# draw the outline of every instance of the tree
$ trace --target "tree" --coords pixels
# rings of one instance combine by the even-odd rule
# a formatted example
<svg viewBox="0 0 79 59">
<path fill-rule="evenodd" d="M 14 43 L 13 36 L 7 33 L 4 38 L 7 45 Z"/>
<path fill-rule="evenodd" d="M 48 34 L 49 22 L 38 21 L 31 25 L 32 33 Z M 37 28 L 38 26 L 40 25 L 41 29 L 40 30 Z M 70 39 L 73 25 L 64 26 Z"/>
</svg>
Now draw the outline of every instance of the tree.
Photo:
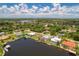
<svg viewBox="0 0 79 59">
<path fill-rule="evenodd" d="M 34 24 L 31 28 L 32 31 L 37 32 L 42 32 L 46 29 L 45 28 L 43 25 L 39 24 Z"/>
<path fill-rule="evenodd" d="M 52 24 L 50 27 L 49 25 L 49 30 L 51 35 L 55 35 L 55 34 L 60 32 L 61 31 L 61 27 L 59 26 L 54 25 L 54 27 Z"/>
<path fill-rule="evenodd" d="M 72 35 L 72 37 L 75 41 L 79 41 L 79 34 L 75 33 Z"/>
<path fill-rule="evenodd" d="M 79 57 L 79 45 L 77 45 L 76 48 L 76 55 L 78 55 Z"/>
</svg>

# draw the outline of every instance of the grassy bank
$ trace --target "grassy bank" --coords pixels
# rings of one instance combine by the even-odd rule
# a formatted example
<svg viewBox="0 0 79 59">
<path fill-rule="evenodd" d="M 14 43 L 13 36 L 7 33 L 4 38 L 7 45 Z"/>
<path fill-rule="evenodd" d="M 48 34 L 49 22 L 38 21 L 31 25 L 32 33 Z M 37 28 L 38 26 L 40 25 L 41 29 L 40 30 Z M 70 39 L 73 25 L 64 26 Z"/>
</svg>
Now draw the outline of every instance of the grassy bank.
<svg viewBox="0 0 79 59">
<path fill-rule="evenodd" d="M 5 53 L 4 49 L 0 47 L 0 56 L 3 56 Z"/>
</svg>

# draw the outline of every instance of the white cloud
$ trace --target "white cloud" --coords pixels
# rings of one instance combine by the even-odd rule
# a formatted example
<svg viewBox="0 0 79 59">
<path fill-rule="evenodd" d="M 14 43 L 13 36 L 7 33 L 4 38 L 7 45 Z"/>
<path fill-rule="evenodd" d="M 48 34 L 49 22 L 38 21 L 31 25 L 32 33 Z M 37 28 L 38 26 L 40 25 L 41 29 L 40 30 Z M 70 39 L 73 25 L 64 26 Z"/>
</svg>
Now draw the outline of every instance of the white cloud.
<svg viewBox="0 0 79 59">
<path fill-rule="evenodd" d="M 19 11 L 20 8 L 19 5 L 14 5 L 14 8 L 17 10 L 15 11 Z"/>
<path fill-rule="evenodd" d="M 14 12 L 16 12 L 16 9 L 12 6 L 9 8 L 8 9 L 9 11 L 13 13 Z"/>
<path fill-rule="evenodd" d="M 54 13 L 63 14 L 63 10 L 64 8 L 60 5 L 62 4 L 57 3 L 53 3 L 53 8 L 51 8 L 51 12 Z"/>
<path fill-rule="evenodd" d="M 56 7 L 60 7 L 61 4 L 59 3 L 53 3 L 53 6 Z"/>
<path fill-rule="evenodd" d="M 38 7 L 34 5 L 33 4 L 31 9 L 29 9 L 30 14 L 31 13 L 36 13 L 38 11 Z"/>
<path fill-rule="evenodd" d="M 50 7 L 48 6 L 46 6 L 42 8 L 39 8 L 38 13 L 49 13 L 50 11 Z"/>
<path fill-rule="evenodd" d="M 34 5 L 33 4 L 32 9 L 37 10 L 38 8 L 38 7 Z"/>
<path fill-rule="evenodd" d="M 70 7 L 64 6 L 61 8 L 65 15 L 72 15 L 70 16 L 75 15 L 73 17 L 79 14 L 79 6 L 74 6 Z"/>
<path fill-rule="evenodd" d="M 43 11 L 49 11 L 49 8 L 51 7 L 47 6 L 43 8 Z"/>
<path fill-rule="evenodd" d="M 3 5 L 2 8 L 7 8 L 7 5 Z"/>
<path fill-rule="evenodd" d="M 17 6 L 21 7 L 19 8 L 23 10 L 25 9 L 29 9 L 28 8 L 27 4 L 22 3 Z"/>
<path fill-rule="evenodd" d="M 48 18 L 46 17 L 55 18 L 57 17 L 62 18 L 76 18 L 74 17 L 78 18 L 77 17 L 79 18 L 79 5 L 72 6 L 68 7 L 70 6 L 61 6 L 61 4 L 57 3 L 52 5 L 55 6 L 51 8 L 48 6 L 43 7 L 39 8 L 38 6 L 32 5 L 32 8 L 29 9 L 27 5 L 28 4 L 17 4 L 13 6 L 8 7 L 7 5 L 2 5 L 4 6 L 0 7 L 0 17 L 13 17 L 11 18 L 15 17 L 19 17 L 17 18 L 22 17 L 43 17 Z"/>
</svg>

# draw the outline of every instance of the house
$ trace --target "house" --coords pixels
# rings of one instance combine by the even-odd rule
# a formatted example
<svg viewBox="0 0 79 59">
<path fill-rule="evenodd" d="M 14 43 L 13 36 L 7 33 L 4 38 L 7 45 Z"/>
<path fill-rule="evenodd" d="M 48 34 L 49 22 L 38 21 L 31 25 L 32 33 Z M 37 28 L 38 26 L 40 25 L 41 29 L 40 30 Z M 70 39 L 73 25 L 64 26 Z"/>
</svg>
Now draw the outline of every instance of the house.
<svg viewBox="0 0 79 59">
<path fill-rule="evenodd" d="M 48 35 L 44 35 L 43 38 L 45 39 L 49 39 L 51 37 Z"/>
<path fill-rule="evenodd" d="M 7 53 L 9 51 L 8 48 L 12 47 L 10 45 L 6 45 L 4 48 L 4 49 Z"/>
<path fill-rule="evenodd" d="M 76 32 L 76 29 L 69 29 L 68 32 Z"/>
<path fill-rule="evenodd" d="M 14 34 L 18 36 L 22 35 L 22 32 L 18 31 L 15 31 Z"/>
<path fill-rule="evenodd" d="M 50 39 L 51 36 L 49 35 L 43 35 L 40 39 L 43 41 L 45 41 L 49 39 Z"/>
<path fill-rule="evenodd" d="M 60 42 L 61 42 L 62 39 L 57 36 L 53 36 L 52 35 L 51 40 L 54 44 L 56 44 Z"/>
<path fill-rule="evenodd" d="M 61 32 L 76 32 L 76 29 L 71 28 L 69 29 L 62 29 Z"/>
<path fill-rule="evenodd" d="M 9 38 L 9 35 L 2 35 L 1 37 L 0 35 L 0 40 L 3 40 Z"/>
<path fill-rule="evenodd" d="M 66 40 L 62 42 L 62 46 L 67 49 L 74 50 L 74 48 L 75 48 L 77 44 L 75 42 L 67 40 Z"/>
<path fill-rule="evenodd" d="M 35 32 L 32 32 L 28 33 L 28 35 L 32 36 L 36 34 Z"/>
<path fill-rule="evenodd" d="M 0 35 L 4 35 L 5 33 L 4 32 L 0 32 Z"/>
</svg>

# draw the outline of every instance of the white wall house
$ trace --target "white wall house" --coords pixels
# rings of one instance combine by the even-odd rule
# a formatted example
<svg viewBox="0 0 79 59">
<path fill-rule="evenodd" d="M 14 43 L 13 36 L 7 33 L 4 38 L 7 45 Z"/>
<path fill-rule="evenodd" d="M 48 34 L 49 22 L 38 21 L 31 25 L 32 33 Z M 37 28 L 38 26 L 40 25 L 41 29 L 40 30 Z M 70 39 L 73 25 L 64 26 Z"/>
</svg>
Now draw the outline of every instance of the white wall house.
<svg viewBox="0 0 79 59">
<path fill-rule="evenodd" d="M 41 38 L 41 40 L 45 41 L 50 39 L 51 36 L 49 35 L 43 35 Z"/>
<path fill-rule="evenodd" d="M 14 32 L 15 36 L 16 34 L 17 36 L 22 35 L 22 32 Z"/>
<path fill-rule="evenodd" d="M 31 32 L 27 34 L 30 35 L 32 36 L 36 34 L 35 32 Z"/>
<path fill-rule="evenodd" d="M 4 32 L 0 32 L 0 35 L 4 35 L 5 33 Z"/>
<path fill-rule="evenodd" d="M 62 40 L 62 39 L 57 36 L 53 36 L 52 35 L 51 40 L 54 44 L 56 44 Z"/>
<path fill-rule="evenodd" d="M 12 47 L 10 45 L 6 45 L 4 48 L 4 49 L 7 53 L 9 51 L 8 48 Z"/>
</svg>

